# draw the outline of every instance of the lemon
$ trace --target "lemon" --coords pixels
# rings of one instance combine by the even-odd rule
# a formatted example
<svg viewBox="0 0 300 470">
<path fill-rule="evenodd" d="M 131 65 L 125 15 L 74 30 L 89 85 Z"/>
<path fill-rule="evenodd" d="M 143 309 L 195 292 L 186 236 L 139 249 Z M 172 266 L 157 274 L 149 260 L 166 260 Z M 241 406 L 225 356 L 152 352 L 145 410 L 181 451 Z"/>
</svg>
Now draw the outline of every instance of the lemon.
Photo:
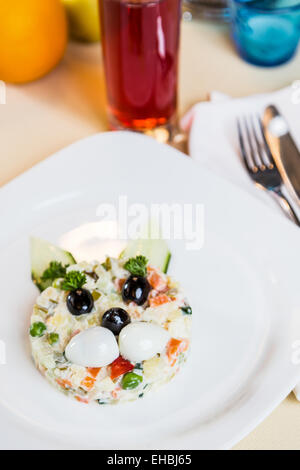
<svg viewBox="0 0 300 470">
<path fill-rule="evenodd" d="M 98 0 L 62 0 L 64 5 L 65 5 L 69 21 L 71 36 L 76 39 L 88 42 L 95 42 L 100 40 L 100 24 L 98 8 Z"/>
</svg>

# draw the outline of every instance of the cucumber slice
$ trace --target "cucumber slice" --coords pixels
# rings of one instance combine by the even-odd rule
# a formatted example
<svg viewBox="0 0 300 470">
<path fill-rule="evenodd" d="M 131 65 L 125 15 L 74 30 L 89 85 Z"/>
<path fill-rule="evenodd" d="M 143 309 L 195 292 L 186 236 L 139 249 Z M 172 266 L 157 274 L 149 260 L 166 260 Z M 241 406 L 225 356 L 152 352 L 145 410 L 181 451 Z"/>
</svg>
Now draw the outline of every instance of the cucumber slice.
<svg viewBox="0 0 300 470">
<path fill-rule="evenodd" d="M 153 240 L 151 239 L 139 239 L 130 241 L 127 246 L 121 254 L 120 259 L 126 258 L 130 258 L 142 255 L 148 258 L 150 264 L 159 268 L 162 272 L 167 273 L 171 257 L 171 253 L 170 252 L 167 244 L 164 240 L 158 239 Z"/>
<path fill-rule="evenodd" d="M 48 242 L 38 238 L 32 237 L 30 241 L 31 249 L 31 272 L 33 281 L 42 292 L 44 290 L 51 285 L 51 281 L 43 281 L 41 278 L 44 272 L 48 267 L 51 261 L 55 261 L 60 262 L 64 265 L 69 265 L 76 264 L 76 261 L 72 255 L 72 254 Z"/>
</svg>

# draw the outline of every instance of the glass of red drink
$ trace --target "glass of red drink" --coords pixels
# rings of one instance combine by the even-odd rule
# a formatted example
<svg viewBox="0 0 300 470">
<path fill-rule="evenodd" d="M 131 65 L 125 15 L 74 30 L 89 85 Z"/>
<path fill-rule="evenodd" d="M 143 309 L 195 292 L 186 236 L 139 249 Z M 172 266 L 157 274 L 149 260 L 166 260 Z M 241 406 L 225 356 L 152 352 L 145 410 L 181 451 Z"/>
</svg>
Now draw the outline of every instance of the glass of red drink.
<svg viewBox="0 0 300 470">
<path fill-rule="evenodd" d="M 103 43 L 103 52 L 107 91 L 109 120 L 112 129 L 126 129 L 145 132 L 149 132 L 158 129 L 166 129 L 171 135 L 173 127 L 176 121 L 177 99 L 178 63 L 181 10 L 181 0 L 99 0 Z"/>
</svg>

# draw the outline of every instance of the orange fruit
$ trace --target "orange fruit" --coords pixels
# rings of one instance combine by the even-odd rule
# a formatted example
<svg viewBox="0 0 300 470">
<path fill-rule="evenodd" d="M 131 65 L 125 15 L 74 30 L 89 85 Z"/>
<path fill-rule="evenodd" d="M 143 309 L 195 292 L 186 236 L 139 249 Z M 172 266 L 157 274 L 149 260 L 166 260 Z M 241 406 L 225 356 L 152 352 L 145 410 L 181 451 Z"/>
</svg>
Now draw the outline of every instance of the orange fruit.
<svg viewBox="0 0 300 470">
<path fill-rule="evenodd" d="M 52 68 L 56 66 L 63 56 L 67 42 L 67 35 L 68 37 L 66 14 L 61 0 L 0 0 L 0 79 L 6 82 L 19 83 L 23 83 L 37 79 L 49 72 Z"/>
</svg>

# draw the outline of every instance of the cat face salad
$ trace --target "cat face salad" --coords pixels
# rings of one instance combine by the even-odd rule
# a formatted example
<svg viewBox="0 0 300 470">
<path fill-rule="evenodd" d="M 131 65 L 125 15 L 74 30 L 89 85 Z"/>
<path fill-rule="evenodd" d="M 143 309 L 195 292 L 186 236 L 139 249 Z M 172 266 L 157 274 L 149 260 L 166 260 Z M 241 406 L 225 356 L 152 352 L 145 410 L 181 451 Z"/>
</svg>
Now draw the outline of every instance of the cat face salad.
<svg viewBox="0 0 300 470">
<path fill-rule="evenodd" d="M 114 404 L 141 398 L 150 390 L 169 381 L 180 369 L 186 360 L 189 349 L 192 311 L 177 282 L 143 256 L 126 257 L 126 252 L 122 259 L 107 258 L 105 263 L 93 262 L 76 263 L 72 255 L 37 239 L 32 240 L 32 276 L 41 291 L 33 308 L 29 333 L 33 358 L 36 366 L 49 382 L 64 393 L 83 403 L 95 401 L 101 404 Z"/>
</svg>

